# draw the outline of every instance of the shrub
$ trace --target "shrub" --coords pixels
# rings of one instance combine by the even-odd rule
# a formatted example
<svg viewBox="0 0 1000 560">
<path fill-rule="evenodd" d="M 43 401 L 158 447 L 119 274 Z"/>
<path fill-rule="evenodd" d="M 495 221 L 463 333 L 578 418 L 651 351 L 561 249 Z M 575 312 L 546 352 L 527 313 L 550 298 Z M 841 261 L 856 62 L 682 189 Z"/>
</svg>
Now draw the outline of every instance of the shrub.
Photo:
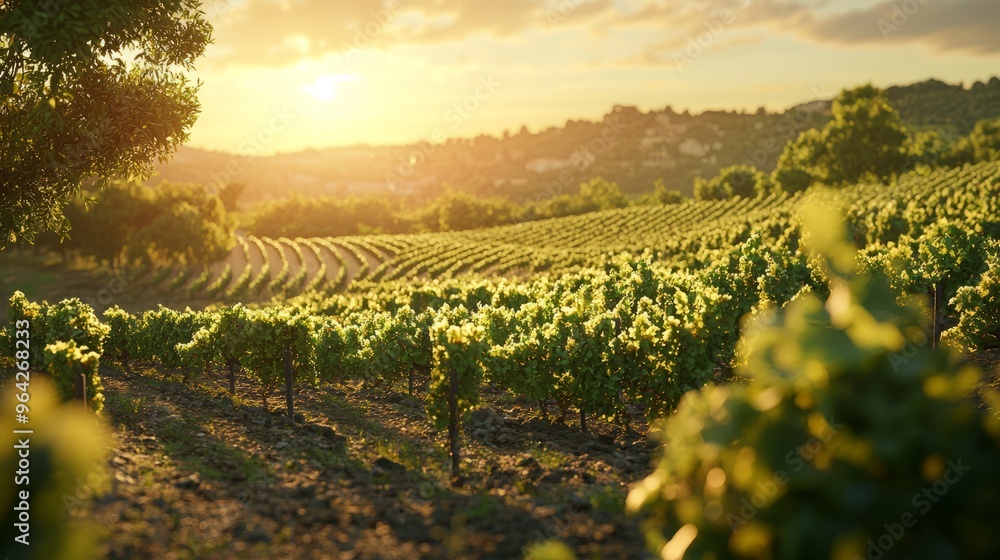
<svg viewBox="0 0 1000 560">
<path fill-rule="evenodd" d="M 85 346 L 78 346 L 74 340 L 56 342 L 45 346 L 44 355 L 46 369 L 62 400 L 66 401 L 71 400 L 75 397 L 76 381 L 82 373 L 86 378 L 85 382 L 87 406 L 92 410 L 99 413 L 103 408 L 104 399 L 103 390 L 98 372 L 100 356 L 97 352 L 91 351 Z"/>
<path fill-rule="evenodd" d="M 943 333 L 943 339 L 956 343 L 974 352 L 1000 348 L 1000 256 L 993 255 L 989 260 L 988 269 L 982 275 L 977 285 L 961 287 L 955 296 L 949 304 L 956 309 L 959 319 L 959 324 Z"/>
<path fill-rule="evenodd" d="M 59 342 L 74 341 L 78 346 L 101 355 L 103 351 L 104 342 L 109 332 L 109 327 L 101 322 L 94 313 L 92 308 L 77 298 L 66 299 L 53 306 L 45 302 L 38 304 L 28 301 L 24 294 L 18 291 L 10 299 L 12 325 L 19 320 L 30 320 L 31 342 L 32 348 L 43 348 L 47 345 Z M 30 362 L 37 369 L 42 369 L 46 363 L 45 354 L 32 350 Z"/>
<path fill-rule="evenodd" d="M 652 549 L 670 558 L 982 558 L 1000 558 L 1000 538 L 992 521 L 1000 495 L 1000 421 L 967 398 L 980 376 L 973 369 L 960 369 L 955 354 L 928 349 L 917 305 L 898 306 L 892 289 L 842 270 L 832 273 L 831 294 L 826 304 L 811 294 L 798 297 L 748 342 L 746 373 L 755 378 L 750 386 L 711 387 L 687 394 L 677 412 L 659 426 L 666 448 L 654 472 L 629 493 L 628 509 L 646 513 L 645 533 Z M 846 267 L 851 258 L 831 258 L 829 268 Z M 985 392 L 984 397 L 994 408 L 1000 405 L 1000 395 Z M 844 250 L 830 246 L 828 256 Z"/>
</svg>

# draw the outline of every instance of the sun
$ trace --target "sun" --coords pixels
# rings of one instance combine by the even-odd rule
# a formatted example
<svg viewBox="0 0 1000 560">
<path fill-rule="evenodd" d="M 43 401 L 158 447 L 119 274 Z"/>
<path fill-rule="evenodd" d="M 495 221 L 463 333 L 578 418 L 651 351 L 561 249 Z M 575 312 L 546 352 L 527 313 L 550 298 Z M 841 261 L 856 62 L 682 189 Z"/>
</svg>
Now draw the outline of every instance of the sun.
<svg viewBox="0 0 1000 560">
<path fill-rule="evenodd" d="M 339 91 L 339 83 L 347 80 L 345 76 L 327 74 L 319 76 L 311 83 L 303 87 L 303 91 L 311 95 L 321 101 L 331 101 L 336 98 Z"/>
</svg>

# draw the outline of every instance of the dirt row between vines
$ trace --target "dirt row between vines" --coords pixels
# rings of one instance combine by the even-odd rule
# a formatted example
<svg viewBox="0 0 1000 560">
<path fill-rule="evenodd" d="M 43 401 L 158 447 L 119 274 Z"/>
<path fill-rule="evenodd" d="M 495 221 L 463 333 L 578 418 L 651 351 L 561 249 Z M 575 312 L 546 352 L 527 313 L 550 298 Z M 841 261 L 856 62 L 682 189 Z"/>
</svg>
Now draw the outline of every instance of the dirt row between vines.
<svg viewBox="0 0 1000 560">
<path fill-rule="evenodd" d="M 450 485 L 446 439 L 429 424 L 421 399 L 389 388 L 366 388 L 358 384 L 299 389 L 295 398 L 300 421 L 293 426 L 283 415 L 283 402 L 275 393 L 265 411 L 256 388 L 240 378 L 236 398 L 230 398 L 223 378 L 202 378 L 183 384 L 180 375 L 151 369 L 128 376 L 111 366 L 102 370 L 107 405 L 105 414 L 115 429 L 110 492 L 96 501 L 84 515 L 96 522 L 106 558 L 518 558 L 529 543 L 552 538 L 564 539 L 583 558 L 646 558 L 638 521 L 623 514 L 627 486 L 648 474 L 654 445 L 647 436 L 625 434 L 618 426 L 590 420 L 591 433 L 580 432 L 574 418 L 569 424 L 539 419 L 536 409 L 498 393 L 486 393 L 482 407 L 468 417 L 463 438 L 463 485 Z M 643 434 L 646 426 L 636 416 L 636 428 Z"/>
</svg>

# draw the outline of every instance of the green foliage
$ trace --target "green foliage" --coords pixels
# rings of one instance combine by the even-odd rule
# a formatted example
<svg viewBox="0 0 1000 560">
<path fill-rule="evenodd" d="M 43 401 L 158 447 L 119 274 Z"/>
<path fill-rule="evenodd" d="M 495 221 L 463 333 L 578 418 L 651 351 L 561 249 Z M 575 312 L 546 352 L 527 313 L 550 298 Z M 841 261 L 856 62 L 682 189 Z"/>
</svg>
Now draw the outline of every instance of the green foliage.
<svg viewBox="0 0 1000 560">
<path fill-rule="evenodd" d="M 294 309 L 270 308 L 251 312 L 247 311 L 248 324 L 244 334 L 246 353 L 241 363 L 251 377 L 257 381 L 266 395 L 284 380 L 286 351 L 291 351 L 293 371 L 297 381 L 314 384 L 316 380 L 314 353 L 315 345 L 312 320 L 309 316 L 296 313 Z"/>
<path fill-rule="evenodd" d="M 102 357 L 106 358 L 110 355 L 114 355 L 121 363 L 126 363 L 130 356 L 136 354 L 136 326 L 137 322 L 134 316 L 118 307 L 117 305 L 106 310 L 103 314 L 104 323 L 108 326 L 108 335 L 104 347 Z"/>
<path fill-rule="evenodd" d="M 409 306 L 405 305 L 399 309 L 385 316 L 386 320 L 373 338 L 368 339 L 374 359 L 374 366 L 379 376 L 390 381 L 397 381 L 412 373 L 429 371 L 433 361 L 433 357 L 430 333 L 430 314 L 417 315 Z"/>
<path fill-rule="evenodd" d="M 696 200 L 721 200 L 736 197 L 750 198 L 756 196 L 766 195 L 773 190 L 770 178 L 762 172 L 752 167 L 744 165 L 736 165 L 722 169 L 717 176 L 709 180 L 697 178 L 694 183 L 694 195 Z"/>
<path fill-rule="evenodd" d="M 976 124 L 973 130 L 968 136 L 961 138 L 956 142 L 951 151 L 945 159 L 950 165 L 996 161 L 1000 160 L 1000 119 L 982 120 Z"/>
<path fill-rule="evenodd" d="M 830 298 L 825 304 L 812 294 L 801 297 L 756 330 L 746 345 L 751 386 L 709 387 L 687 395 L 675 414 L 658 427 L 666 446 L 654 473 L 629 492 L 628 509 L 645 512 L 647 537 L 652 550 L 676 558 L 814 558 L 819 551 L 832 558 L 873 557 L 869 547 L 891 542 L 891 558 L 990 558 L 1000 553 L 1000 541 L 989 520 L 1000 494 L 1000 487 L 993 474 L 1000 465 L 1000 422 L 966 398 L 980 376 L 973 370 L 961 369 L 954 355 L 917 346 L 913 341 L 926 340 L 917 306 L 898 307 L 889 287 L 851 274 L 851 250 L 819 233 L 812 239 L 825 258 L 832 281 Z M 1000 396 L 990 392 L 984 397 L 996 407 Z"/>
<path fill-rule="evenodd" d="M 417 219 L 429 231 L 457 231 L 496 226 L 516 222 L 520 215 L 521 209 L 503 197 L 485 198 L 454 190 L 448 190 L 425 209 Z"/>
<path fill-rule="evenodd" d="M 927 226 L 919 237 L 914 239 L 907 235 L 901 236 L 897 242 L 870 246 L 863 252 L 859 261 L 860 266 L 871 275 L 884 279 L 895 289 L 906 294 L 924 294 L 932 290 L 936 283 L 941 283 L 948 298 L 954 296 L 959 288 L 973 283 L 983 270 L 989 249 L 985 238 L 979 233 L 956 221 L 941 220 Z"/>
<path fill-rule="evenodd" d="M 360 315 L 352 315 L 343 325 L 335 320 L 328 320 L 318 326 L 316 349 L 316 367 L 321 378 L 329 381 L 351 379 L 371 379 L 371 365 L 374 357 L 374 353 L 365 335 L 371 322 L 366 320 Z"/>
<path fill-rule="evenodd" d="M 451 419 L 449 404 L 451 376 L 455 374 L 459 418 L 479 402 L 479 389 L 483 375 L 481 360 L 487 349 L 484 329 L 475 323 L 471 314 L 463 307 L 452 309 L 446 307 L 437 312 L 430 328 L 430 336 L 433 346 L 433 368 L 426 401 L 429 416 L 439 430 L 445 428 Z"/>
<path fill-rule="evenodd" d="M 31 336 L 30 342 L 33 349 L 42 348 L 52 343 L 72 341 L 84 351 L 94 352 L 101 356 L 104 346 L 104 342 L 110 329 L 98 319 L 90 306 L 75 298 L 64 300 L 54 305 L 44 302 L 38 304 L 29 302 L 22 292 L 16 291 L 10 299 L 11 317 L 12 321 L 29 320 Z M 32 349 L 30 363 L 34 368 L 43 369 L 45 362 L 44 354 Z"/>
<path fill-rule="evenodd" d="M 987 270 L 981 275 L 978 284 L 960 287 L 955 296 L 949 304 L 956 309 L 959 320 L 957 325 L 943 333 L 943 339 L 952 341 L 974 352 L 980 352 L 1000 348 L 1000 257 L 995 253 L 989 256 Z"/>
<path fill-rule="evenodd" d="M 142 178 L 150 176 L 153 160 L 163 159 L 186 139 L 198 113 L 197 88 L 185 75 L 210 41 L 211 29 L 197 0 L 166 0 L 138 2 L 134 0 L 88 0 L 65 5 L 59 1 L 6 1 L 0 8 L 0 89 L 3 93 L 0 115 L 4 123 L 3 148 L 0 152 L 0 247 L 21 237 L 29 241 L 39 232 L 51 230 L 63 233 L 68 229 L 61 210 L 85 182 L 105 186 L 111 177 Z"/>
<path fill-rule="evenodd" d="M 17 436 L 10 436 L 0 455 L 0 467 L 12 477 L 1 494 L 0 504 L 3 508 L 2 555 L 12 558 L 41 558 L 53 560 L 70 560 L 99 557 L 99 550 L 93 528 L 81 523 L 87 509 L 85 503 L 79 499 L 81 487 L 85 482 L 94 494 L 100 495 L 109 490 L 108 480 L 113 480 L 107 466 L 108 451 L 114 447 L 114 439 L 100 419 L 85 411 L 79 402 L 59 405 L 59 397 L 48 381 L 40 377 L 31 379 L 31 427 L 34 433 L 30 437 L 30 473 L 25 488 L 15 484 L 14 478 L 20 459 Z M 13 540 L 21 532 L 14 525 L 21 522 L 17 508 L 22 500 L 14 490 L 27 490 L 29 494 L 30 529 L 27 546 Z M 15 422 L 15 414 L 6 414 L 0 426 L 8 434 L 25 427 Z"/>
<path fill-rule="evenodd" d="M 548 541 L 534 543 L 525 548 L 524 555 L 524 560 L 576 560 L 577 556 L 570 547 L 561 541 L 550 540 Z"/>
<path fill-rule="evenodd" d="M 178 346 L 190 342 L 197 331 L 205 324 L 206 318 L 188 309 L 182 312 L 167 308 L 160 305 L 157 309 L 145 312 L 136 318 L 134 341 L 136 359 L 149 363 L 157 362 L 169 368 L 180 368 L 190 364 L 178 350 Z"/>
<path fill-rule="evenodd" d="M 222 200 L 216 195 L 209 193 L 205 187 L 196 185 L 163 184 L 158 187 L 154 203 L 154 217 L 130 238 L 129 245 L 133 254 L 143 255 L 155 262 L 180 262 L 189 266 L 204 266 L 223 259 L 235 245 L 231 220 L 227 214 Z"/>
<path fill-rule="evenodd" d="M 908 136 L 898 116 L 882 91 L 869 85 L 841 92 L 832 104 L 832 119 L 820 130 L 812 129 L 801 133 L 797 139 L 788 143 L 780 156 L 773 177 L 778 187 L 787 192 L 796 192 L 815 181 L 830 185 L 840 185 L 857 182 L 865 178 L 887 181 L 905 169 L 909 163 L 907 152 Z"/>
<path fill-rule="evenodd" d="M 87 402 L 87 406 L 92 410 L 99 413 L 103 409 L 104 399 L 103 390 L 98 372 L 100 357 L 98 352 L 88 350 L 87 346 L 78 346 L 74 340 L 56 342 L 45 345 L 44 350 L 45 369 L 48 373 L 62 400 L 67 401 L 75 397 L 76 381 L 82 373 L 85 377 L 85 383 Z"/>
<path fill-rule="evenodd" d="M 233 278 L 233 273 L 231 264 L 227 263 L 220 274 L 220 276 L 206 288 L 206 295 L 211 298 L 214 298 L 220 295 L 230 284 Z M 303 265 L 303 271 L 305 268 Z"/>
</svg>

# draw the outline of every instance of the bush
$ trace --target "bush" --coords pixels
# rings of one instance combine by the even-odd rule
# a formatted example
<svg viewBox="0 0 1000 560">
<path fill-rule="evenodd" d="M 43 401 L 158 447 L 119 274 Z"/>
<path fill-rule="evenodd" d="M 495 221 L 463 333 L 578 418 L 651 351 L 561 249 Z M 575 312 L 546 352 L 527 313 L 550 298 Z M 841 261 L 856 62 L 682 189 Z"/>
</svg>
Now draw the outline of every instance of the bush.
<svg viewBox="0 0 1000 560">
<path fill-rule="evenodd" d="M 813 295 L 799 296 L 746 344 L 747 373 L 755 378 L 750 386 L 710 387 L 686 395 L 676 414 L 658 426 L 666 447 L 654 473 L 629 492 L 628 509 L 646 513 L 646 537 L 653 551 L 674 558 L 1000 558 L 1000 538 L 992 522 L 1000 495 L 1000 421 L 967 398 L 980 376 L 973 369 L 959 369 L 957 356 L 946 351 L 933 352 L 927 347 L 918 306 L 897 307 L 892 289 L 842 270 L 831 274 L 831 295 L 825 304 Z M 990 392 L 982 396 L 996 409 L 1000 395 Z M 829 262 L 844 268 L 849 256 Z"/>
<path fill-rule="evenodd" d="M 31 334 L 30 343 L 33 349 L 40 348 L 58 342 L 74 341 L 80 348 L 102 355 L 104 342 L 109 332 L 109 327 L 101 322 L 94 313 L 92 308 L 77 298 L 66 299 L 53 306 L 45 302 L 38 304 L 28 301 L 24 294 L 18 290 L 10 299 L 12 325 L 21 320 L 29 320 Z M 47 363 L 44 353 L 32 350 L 30 361 L 33 368 L 42 369 Z"/>
<path fill-rule="evenodd" d="M 76 381 L 82 373 L 86 378 L 85 386 L 86 390 L 87 406 L 92 410 L 99 413 L 103 408 L 104 399 L 103 390 L 98 372 L 100 356 L 97 352 L 90 351 L 86 346 L 78 346 L 74 340 L 51 343 L 44 347 L 44 356 L 46 369 L 61 399 L 65 401 L 72 400 L 76 394 Z"/>
<path fill-rule="evenodd" d="M 696 178 L 694 185 L 694 195 L 697 200 L 715 200 L 739 197 L 750 198 L 756 196 L 765 195 L 773 190 L 770 177 L 753 167 L 744 165 L 735 165 L 720 170 L 719 174 L 710 180 Z"/>
<path fill-rule="evenodd" d="M 961 287 L 949 304 L 958 312 L 959 324 L 943 333 L 943 339 L 954 342 L 974 352 L 1000 348 L 1000 256 L 994 255 L 989 259 L 988 270 L 983 273 L 977 285 Z"/>
<path fill-rule="evenodd" d="M 135 353 L 135 343 L 136 321 L 134 316 L 115 305 L 103 312 L 103 317 L 109 329 L 108 337 L 105 343 L 105 353 L 101 356 L 106 359 L 113 354 L 120 362 L 124 368 L 128 369 L 128 361 Z"/>
</svg>

